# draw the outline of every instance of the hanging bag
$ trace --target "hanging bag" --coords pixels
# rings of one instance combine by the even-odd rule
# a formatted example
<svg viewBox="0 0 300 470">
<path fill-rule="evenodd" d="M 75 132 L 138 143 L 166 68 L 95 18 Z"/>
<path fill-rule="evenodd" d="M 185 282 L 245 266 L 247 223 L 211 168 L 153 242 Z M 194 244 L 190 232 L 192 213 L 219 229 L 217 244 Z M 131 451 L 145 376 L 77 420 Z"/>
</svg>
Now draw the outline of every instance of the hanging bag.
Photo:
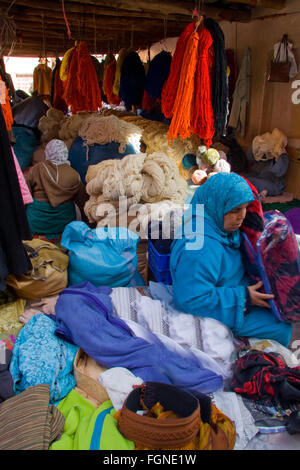
<svg viewBox="0 0 300 470">
<path fill-rule="evenodd" d="M 289 82 L 289 72 L 290 66 L 288 58 L 288 37 L 285 33 L 282 38 L 280 43 L 278 49 L 275 59 L 271 61 L 270 74 L 267 81 L 274 82 Z M 280 62 L 280 55 L 281 49 L 283 47 L 285 60 Z"/>
</svg>

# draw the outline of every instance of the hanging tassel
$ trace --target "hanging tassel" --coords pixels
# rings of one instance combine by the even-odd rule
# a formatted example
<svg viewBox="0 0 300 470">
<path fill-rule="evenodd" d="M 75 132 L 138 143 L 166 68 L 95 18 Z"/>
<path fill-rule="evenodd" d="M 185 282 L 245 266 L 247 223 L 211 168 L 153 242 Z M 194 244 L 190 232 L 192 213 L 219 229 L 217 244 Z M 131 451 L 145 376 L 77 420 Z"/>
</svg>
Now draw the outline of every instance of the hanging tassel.
<svg viewBox="0 0 300 470">
<path fill-rule="evenodd" d="M 214 65 L 213 42 L 210 32 L 204 26 L 199 33 L 199 60 L 197 66 L 195 81 L 194 117 L 193 120 L 193 133 L 197 135 L 203 140 L 205 145 L 210 148 L 215 131 L 214 124 L 214 114 L 212 104 L 212 81 Z"/>
<path fill-rule="evenodd" d="M 175 51 L 172 59 L 169 76 L 163 87 L 161 97 L 161 105 L 163 114 L 167 118 L 172 118 L 173 114 L 173 109 L 178 87 L 182 64 L 183 58 L 186 48 L 187 42 L 189 38 L 195 29 L 195 23 L 191 22 L 185 29 L 181 34 L 177 42 Z"/>
<path fill-rule="evenodd" d="M 182 140 L 190 137 L 193 131 L 193 119 L 194 97 L 194 91 L 195 75 L 197 67 L 198 57 L 198 50 L 199 36 L 197 31 L 192 33 L 188 40 L 183 60 L 179 83 L 173 110 L 173 117 L 169 128 L 168 139 L 170 141 L 180 136 Z"/>
</svg>

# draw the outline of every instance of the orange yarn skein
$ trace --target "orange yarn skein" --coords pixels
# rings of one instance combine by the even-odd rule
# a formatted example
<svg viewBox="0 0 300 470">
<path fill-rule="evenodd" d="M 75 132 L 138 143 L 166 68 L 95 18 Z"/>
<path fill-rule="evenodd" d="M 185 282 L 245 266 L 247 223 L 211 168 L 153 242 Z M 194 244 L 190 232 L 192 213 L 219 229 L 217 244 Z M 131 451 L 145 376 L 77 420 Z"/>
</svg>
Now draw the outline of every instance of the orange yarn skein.
<svg viewBox="0 0 300 470">
<path fill-rule="evenodd" d="M 176 97 L 181 71 L 182 65 L 187 43 L 189 38 L 195 29 L 195 23 L 193 22 L 189 24 L 181 34 L 177 42 L 175 51 L 172 59 L 169 76 L 164 85 L 162 90 L 161 97 L 161 108 L 163 113 L 166 118 L 172 118 L 173 114 L 173 109 Z"/>
<path fill-rule="evenodd" d="M 171 141 L 179 136 L 183 139 L 190 137 L 193 132 L 193 117 L 194 97 L 195 73 L 196 73 L 198 58 L 198 51 L 199 35 L 197 31 L 194 31 L 190 36 L 187 44 L 183 60 L 179 83 L 176 97 L 174 105 L 173 116 L 169 129 L 168 136 L 169 141 Z"/>
<path fill-rule="evenodd" d="M 96 72 L 93 62 L 88 52 L 87 45 L 82 41 L 75 49 L 70 59 L 67 78 L 65 86 L 64 98 L 67 104 L 71 106 L 72 115 L 81 111 L 96 111 L 103 106 L 102 105 L 101 95 Z"/>
</svg>

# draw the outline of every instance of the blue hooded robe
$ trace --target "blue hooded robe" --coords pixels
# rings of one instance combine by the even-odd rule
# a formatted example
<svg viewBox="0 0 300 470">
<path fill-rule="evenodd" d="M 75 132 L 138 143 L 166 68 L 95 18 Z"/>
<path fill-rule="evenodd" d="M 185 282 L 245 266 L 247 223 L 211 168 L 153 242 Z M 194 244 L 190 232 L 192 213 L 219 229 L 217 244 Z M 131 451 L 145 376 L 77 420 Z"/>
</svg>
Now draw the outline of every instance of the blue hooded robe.
<svg viewBox="0 0 300 470">
<path fill-rule="evenodd" d="M 198 316 L 214 318 L 227 326 L 238 336 L 273 339 L 287 347 L 289 343 L 293 325 L 278 321 L 269 309 L 252 305 L 246 314 L 246 290 L 250 282 L 245 270 L 240 249 L 240 231 L 226 232 L 223 223 L 224 215 L 237 206 L 253 200 L 251 188 L 243 178 L 233 173 L 220 173 L 213 176 L 197 189 L 191 202 L 189 216 L 185 216 L 184 235 L 181 239 L 174 240 L 171 249 L 170 268 L 173 284 L 173 292 L 175 304 L 179 310 Z M 204 232 L 201 228 L 195 208 L 197 204 L 204 204 Z M 189 218 L 192 223 L 186 224 Z M 204 243 L 201 248 L 201 239 Z"/>
</svg>

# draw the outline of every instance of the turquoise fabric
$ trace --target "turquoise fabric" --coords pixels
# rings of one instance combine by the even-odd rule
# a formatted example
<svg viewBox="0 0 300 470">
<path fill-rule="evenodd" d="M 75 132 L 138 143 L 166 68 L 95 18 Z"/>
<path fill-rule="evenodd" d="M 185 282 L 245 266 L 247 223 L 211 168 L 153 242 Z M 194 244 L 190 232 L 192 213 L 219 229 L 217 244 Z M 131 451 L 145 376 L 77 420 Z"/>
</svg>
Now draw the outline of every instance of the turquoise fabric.
<svg viewBox="0 0 300 470">
<path fill-rule="evenodd" d="M 29 204 L 26 209 L 27 217 L 30 229 L 32 234 L 36 234 L 43 235 L 49 239 L 56 239 L 61 235 L 68 224 L 76 219 L 76 212 L 74 203 L 71 201 L 60 205 L 54 208 L 47 202 L 39 201 L 34 199 L 33 203 Z"/>
<path fill-rule="evenodd" d="M 224 215 L 237 206 L 246 202 L 253 200 L 252 192 L 246 181 L 236 174 L 229 174 L 221 173 L 212 177 L 197 189 L 191 202 L 189 213 L 186 219 L 190 219 L 192 223 L 185 229 L 183 237 L 174 241 L 171 247 L 170 268 L 173 284 L 173 292 L 175 305 L 178 309 L 196 316 L 210 317 L 220 321 L 230 328 L 234 334 L 241 336 L 273 339 L 287 346 L 289 342 L 292 328 L 290 324 L 283 324 L 277 321 L 270 311 L 266 308 L 260 307 L 251 307 L 248 314 L 244 316 L 244 310 L 246 303 L 246 286 L 250 284 L 250 280 L 246 275 L 240 250 L 240 231 L 230 232 L 224 231 L 223 221 Z M 196 204 L 204 204 L 204 232 L 200 230 L 199 217 L 195 212 Z M 203 246 L 196 249 L 191 248 L 193 243 L 199 242 L 201 236 L 203 240 Z"/>
<path fill-rule="evenodd" d="M 37 314 L 31 318 L 18 335 L 13 351 L 13 355 L 10 364 L 10 370 L 14 383 L 14 389 L 15 393 L 19 393 L 23 391 L 28 387 L 40 384 L 49 384 L 50 402 L 54 404 L 66 396 L 76 385 L 73 373 L 73 363 L 78 347 L 63 340 L 55 336 L 56 323 L 46 315 L 42 314 Z"/>
<path fill-rule="evenodd" d="M 125 287 L 131 285 L 144 285 L 142 278 L 137 272 L 137 266 L 138 262 L 137 253 L 137 246 L 140 241 L 138 235 L 124 227 L 101 227 L 94 229 L 90 229 L 83 221 L 76 221 L 69 224 L 64 230 L 61 241 L 61 245 L 68 250 L 69 254 L 68 277 L 70 286 L 78 284 L 82 282 L 89 281 L 95 286 Z"/>
<path fill-rule="evenodd" d="M 37 149 L 40 143 L 35 134 L 34 131 L 28 128 L 16 126 L 12 126 L 13 134 L 16 140 L 16 142 L 13 148 L 18 161 L 21 168 L 23 170 L 30 166 L 32 161 L 34 151 Z"/>
</svg>

